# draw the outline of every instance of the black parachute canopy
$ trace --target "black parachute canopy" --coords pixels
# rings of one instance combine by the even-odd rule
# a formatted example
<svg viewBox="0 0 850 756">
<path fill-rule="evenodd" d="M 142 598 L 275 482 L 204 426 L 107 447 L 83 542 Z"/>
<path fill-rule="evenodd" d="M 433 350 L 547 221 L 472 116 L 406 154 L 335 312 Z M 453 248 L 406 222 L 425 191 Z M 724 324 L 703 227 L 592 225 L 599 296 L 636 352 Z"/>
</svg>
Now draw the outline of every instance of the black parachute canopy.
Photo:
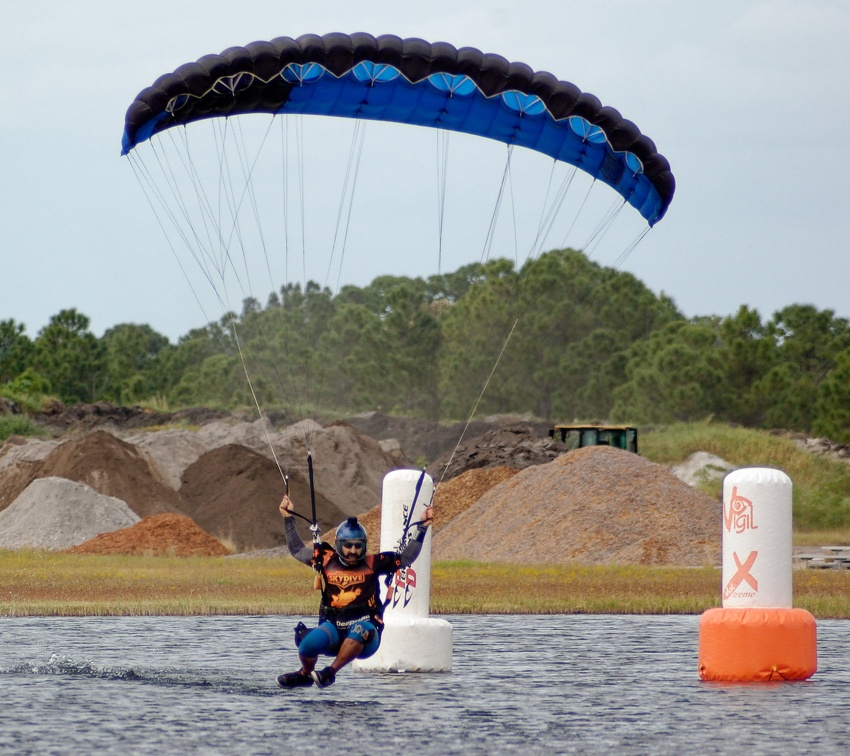
<svg viewBox="0 0 850 756">
<path fill-rule="evenodd" d="M 463 132 L 535 150 L 575 166 L 613 188 L 653 226 L 665 215 L 676 186 L 668 161 L 656 151 L 654 143 L 614 108 L 603 106 L 597 98 L 545 72 L 535 72 L 526 65 L 468 47 L 458 49 L 445 42 L 430 43 L 414 38 L 333 33 L 321 36 L 282 37 L 228 49 L 218 55 L 209 55 L 163 76 L 139 94 L 126 113 L 122 155 L 162 130 L 203 119 L 251 113 L 324 115 L 396 122 Z"/>
</svg>

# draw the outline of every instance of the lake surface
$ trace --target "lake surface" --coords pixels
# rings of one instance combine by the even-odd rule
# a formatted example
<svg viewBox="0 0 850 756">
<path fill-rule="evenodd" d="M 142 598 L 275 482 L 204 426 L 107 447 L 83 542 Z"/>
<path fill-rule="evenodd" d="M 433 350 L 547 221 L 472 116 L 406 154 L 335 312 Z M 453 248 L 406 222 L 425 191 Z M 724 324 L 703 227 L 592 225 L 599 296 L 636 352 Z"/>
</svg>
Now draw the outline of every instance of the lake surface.
<svg viewBox="0 0 850 756">
<path fill-rule="evenodd" d="M 402 751 L 431 754 L 550 753 L 821 753 L 850 752 L 850 621 L 818 621 L 819 671 L 807 682 L 755 684 L 703 683 L 697 676 L 698 616 L 447 616 L 454 629 L 454 671 L 449 674 L 374 674 L 343 670 L 332 687 L 280 691 L 275 676 L 298 667 L 291 631 L 299 617 L 0 618 L 0 751 L 12 753 L 279 753 L 295 749 L 300 753 L 394 754 Z"/>
</svg>

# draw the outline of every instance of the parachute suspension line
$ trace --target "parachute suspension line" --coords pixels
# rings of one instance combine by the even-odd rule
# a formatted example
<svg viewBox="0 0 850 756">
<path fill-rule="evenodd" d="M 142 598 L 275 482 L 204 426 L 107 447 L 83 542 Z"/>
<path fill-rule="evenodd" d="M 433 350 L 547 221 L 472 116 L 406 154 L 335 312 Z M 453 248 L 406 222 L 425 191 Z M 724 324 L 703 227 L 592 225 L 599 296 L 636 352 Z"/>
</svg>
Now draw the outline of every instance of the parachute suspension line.
<svg viewBox="0 0 850 756">
<path fill-rule="evenodd" d="M 338 208 L 336 225 L 323 286 L 328 287 L 334 264 L 334 258 L 339 251 L 337 266 L 337 280 L 333 291 L 338 292 L 350 224 L 365 135 L 365 124 L 355 119 L 349 156 Z M 306 365 L 303 395 L 307 401 L 311 398 L 316 414 L 321 408 L 328 360 L 322 350 L 322 342 L 316 342 L 318 350 L 310 351 L 310 344 L 305 343 L 304 364 Z M 299 136 L 300 147 L 299 152 L 302 158 L 299 162 L 299 185 L 301 190 L 302 224 L 304 216 L 304 168 L 303 131 Z M 302 252 L 304 264 L 304 293 L 303 312 L 304 324 L 309 320 L 309 314 L 306 309 L 309 305 L 305 246 Z M 303 433 L 305 446 L 310 447 L 312 435 L 306 428 Z M 315 379 L 311 381 L 311 364 L 316 364 Z M 303 411 L 307 411 L 306 405 Z"/>
<path fill-rule="evenodd" d="M 438 226 L 438 263 L 437 270 L 438 276 L 442 271 L 442 262 L 446 192 L 448 168 L 449 140 L 449 133 L 438 128 L 436 132 L 437 136 L 437 204 Z"/>
<path fill-rule="evenodd" d="M 189 286 L 193 296 L 207 322 L 210 322 L 205 309 L 176 249 L 171 237 L 153 200 L 152 193 L 160 204 L 160 210 L 173 221 L 171 214 L 162 203 L 161 193 L 157 191 L 145 166 L 138 158 L 135 152 L 128 154 L 132 170 L 159 225 L 175 260 Z M 185 239 L 184 235 L 179 233 L 178 227 L 178 234 Z"/>
<path fill-rule="evenodd" d="M 330 280 L 333 261 L 337 248 L 341 227 L 342 229 L 342 242 L 339 252 L 336 283 L 333 289 L 334 293 L 338 292 L 344 258 L 354 202 L 354 198 L 364 143 L 366 126 L 365 122 L 355 119 L 351 145 L 339 205 L 335 231 L 328 263 L 328 269 L 326 273 L 326 283 Z M 343 214 L 345 214 L 345 220 L 344 227 L 342 222 Z"/>
<path fill-rule="evenodd" d="M 582 247 L 589 258 L 590 258 L 598 245 L 620 213 L 625 205 L 625 200 L 616 200 L 612 206 L 603 217 L 590 235 L 585 243 Z"/>
<path fill-rule="evenodd" d="M 535 237 L 529 257 L 535 260 L 541 253 L 544 245 L 561 210 L 578 170 L 577 166 L 570 166 L 569 171 L 562 181 L 548 209 L 545 209 L 545 201 L 537 234 Z M 552 177 L 558 162 L 553 160 Z"/>
<path fill-rule="evenodd" d="M 295 119 L 295 149 L 298 192 L 300 204 L 301 238 L 301 276 L 302 288 L 301 311 L 301 325 L 303 326 L 310 320 L 308 311 L 309 305 L 309 283 L 307 265 L 307 253 L 306 188 L 306 160 L 307 152 L 304 145 L 304 121 L 302 116 L 298 115 Z M 310 387 L 310 345 L 305 338 L 303 346 L 303 357 L 304 371 L 303 380 L 298 390 L 298 395 L 303 397 L 304 406 L 300 408 L 299 415 L 304 418 L 311 400 Z M 303 435 L 303 440 L 308 449 L 312 444 L 312 433 L 309 428 L 302 428 L 298 429 Z"/>
<path fill-rule="evenodd" d="M 241 342 L 236 325 L 234 313 L 230 312 L 229 316 L 231 329 L 236 346 L 240 357 L 241 363 L 247 383 L 259 416 L 263 433 L 274 462 L 283 481 L 288 490 L 288 475 L 278 457 L 269 428 L 269 424 L 266 416 L 262 408 L 255 389 L 253 380 L 248 369 L 244 355 Z"/>
<path fill-rule="evenodd" d="M 437 222 L 437 276 L 442 275 L 442 263 L 445 221 L 445 214 L 447 191 L 450 136 L 450 132 L 442 129 L 436 129 L 436 178 Z M 425 446 L 426 450 L 431 450 L 436 441 L 439 418 L 438 379 L 436 371 L 428 370 L 428 376 L 425 403 L 425 413 L 431 427 L 426 439 Z M 435 301 L 431 298 L 426 300 L 425 306 Z"/>
<path fill-rule="evenodd" d="M 515 266 L 518 271 L 520 269 L 519 254 L 518 232 L 516 214 L 516 208 L 515 197 L 513 189 L 513 175 L 508 164 L 508 169 L 507 186 L 509 194 L 511 213 L 511 217 L 513 232 Z"/>
<path fill-rule="evenodd" d="M 611 267 L 618 270 L 625 261 L 634 250 L 642 241 L 652 228 L 647 225 L 630 244 L 626 248 L 614 262 Z"/>
<path fill-rule="evenodd" d="M 596 182 L 595 177 L 590 184 L 584 197 L 578 208 L 568 229 L 564 236 L 560 248 L 567 248 L 567 241 L 569 238 L 589 198 L 591 192 Z"/>
<path fill-rule="evenodd" d="M 269 250 L 267 243 L 253 179 L 254 172 L 271 131 L 273 124 L 273 119 L 269 120 L 269 124 L 253 156 L 249 157 L 245 143 L 245 137 L 241 127 L 242 121 L 236 119 L 239 124 L 239 138 L 237 144 L 238 153 L 240 157 L 245 179 L 244 195 L 249 199 L 255 225 L 258 231 L 260 243 L 262 249 L 270 288 L 274 290 L 274 277 L 271 266 Z M 244 266 L 246 271 L 246 280 L 249 285 L 249 294 L 251 290 L 249 269 L 245 246 L 243 244 L 242 249 Z"/>
<path fill-rule="evenodd" d="M 510 164 L 513 151 L 513 146 L 508 144 L 507 149 L 506 160 L 502 178 L 485 240 L 480 262 L 482 263 L 489 259 L 489 254 L 495 235 L 495 229 L 500 210 L 503 197 L 510 170 Z"/>
<path fill-rule="evenodd" d="M 238 324 L 226 293 L 226 272 L 228 268 L 233 272 L 243 294 L 254 298 L 247 256 L 247 246 L 240 221 L 242 207 L 247 202 L 252 211 L 255 226 L 264 255 L 269 280 L 273 282 L 269 254 L 252 179 L 253 173 L 270 133 L 272 122 L 271 120 L 252 158 L 248 155 L 244 132 L 240 129 L 228 129 L 229 121 L 225 121 L 223 131 L 216 135 L 219 148 L 219 238 L 224 242 L 218 270 L 221 280 L 225 308 L 234 342 L 252 399 L 257 410 L 267 445 L 282 479 L 287 479 L 272 440 L 267 419 L 255 387 L 255 379 L 249 366 Z M 234 236 L 241 250 L 244 281 L 241 280 L 230 252 Z M 228 208 L 230 227 L 226 243 L 223 235 L 224 217 L 222 207 Z M 267 338 L 260 326 L 260 320 L 254 317 L 253 322 L 257 330 L 257 337 L 261 343 L 267 345 Z M 229 160 L 228 141 L 229 133 L 235 149 L 235 161 Z M 256 363 L 256 373 L 261 377 L 265 377 L 262 361 Z M 241 170 L 241 178 L 238 182 L 239 192 L 235 190 L 238 175 L 232 162 L 236 162 Z M 252 313 L 244 312 L 243 317 L 250 318 Z"/>
<path fill-rule="evenodd" d="M 180 159 L 182 166 L 194 189 L 194 198 L 197 202 L 207 241 L 205 246 L 192 219 L 188 204 L 181 191 L 174 167 L 168 160 L 158 140 L 151 140 L 151 148 L 162 176 L 170 190 L 171 196 L 183 219 L 185 226 L 179 222 L 177 212 L 171 210 L 163 192 L 156 189 L 157 183 L 148 172 L 150 186 L 156 192 L 162 209 L 171 222 L 174 229 L 212 287 L 217 292 L 215 281 L 212 275 L 208 250 L 213 244 L 207 208 L 202 204 L 203 194 L 199 188 L 197 179 L 190 161 L 190 156 L 184 147 L 183 151 L 176 148 L 176 134 L 169 132 L 168 139 Z M 181 259 L 172 245 L 176 259 Z M 171 236 L 167 231 L 166 235 L 170 242 Z M 189 233 L 183 228 L 189 228 Z"/>
<path fill-rule="evenodd" d="M 441 484 L 466 434 L 492 378 L 504 354 L 518 324 L 520 318 L 516 318 L 508 334 L 481 390 L 463 428 L 450 457 L 443 470 L 437 485 Z"/>
<path fill-rule="evenodd" d="M 275 283 L 268 246 L 266 240 L 252 177 L 270 133 L 274 122 L 272 117 L 253 158 L 249 157 L 243 133 L 240 129 L 237 147 L 245 183 L 243 194 L 249 200 L 262 248 L 270 287 L 273 292 Z M 278 459 L 268 427 L 268 422 L 255 388 L 238 333 L 236 321 L 232 319 L 232 325 L 241 362 L 251 394 L 259 416 L 268 447 L 282 477 L 287 477 Z M 292 412 L 294 407 L 285 382 L 279 371 L 277 361 L 269 361 L 257 359 L 255 365 L 255 372 L 268 383 L 277 387 L 285 404 Z M 252 317 L 252 313 L 243 313 L 243 327 L 247 328 L 249 323 L 253 323 L 256 328 L 255 334 L 265 354 L 271 354 L 271 341 L 266 329 L 262 327 L 262 318 Z M 249 266 L 246 251 L 246 245 L 241 244 L 246 277 L 249 287 L 249 294 L 255 299 L 251 290 Z M 267 370 L 273 374 L 268 376 Z"/>
<path fill-rule="evenodd" d="M 280 292 L 279 329 L 282 339 L 286 368 L 289 378 L 289 385 L 295 385 L 296 379 L 293 369 L 294 362 L 291 358 L 289 332 L 287 321 L 289 308 L 290 264 L 290 230 L 291 214 L 290 181 L 290 158 L 291 142 L 295 141 L 298 193 L 302 264 L 306 259 L 303 171 L 303 140 L 301 127 L 302 119 L 300 115 L 280 117 L 281 191 L 283 230 L 283 288 Z M 307 433 L 301 431 L 300 421 L 304 419 L 301 411 L 290 397 L 285 379 L 281 378 L 279 384 L 287 407 L 291 415 L 297 418 L 296 425 L 302 440 L 309 449 Z M 291 138 L 290 124 L 294 124 L 295 138 Z"/>
<path fill-rule="evenodd" d="M 160 172 L 179 212 L 174 211 L 144 161 L 138 158 L 135 152 L 130 155 L 134 170 L 175 258 L 207 322 L 212 322 L 184 265 L 170 234 L 163 221 L 163 215 L 168 219 L 172 227 L 212 288 L 220 307 L 225 307 L 221 291 L 213 274 L 214 265 L 210 253 L 214 238 L 220 238 L 219 234 L 209 230 L 214 217 L 191 160 L 191 154 L 185 141 L 182 150 L 176 147 L 174 132 L 168 137 L 187 177 L 193 186 L 198 209 L 207 239 L 204 243 L 192 218 L 188 203 L 182 193 L 174 171 L 174 166 L 167 158 L 156 140 L 151 140 L 151 148 Z M 218 332 L 212 332 L 213 337 L 218 338 Z M 227 351 L 226 345 L 221 344 L 223 351 Z M 179 221 L 178 216 L 182 216 L 183 224 Z M 153 202 L 152 196 L 156 198 L 157 204 Z"/>
</svg>

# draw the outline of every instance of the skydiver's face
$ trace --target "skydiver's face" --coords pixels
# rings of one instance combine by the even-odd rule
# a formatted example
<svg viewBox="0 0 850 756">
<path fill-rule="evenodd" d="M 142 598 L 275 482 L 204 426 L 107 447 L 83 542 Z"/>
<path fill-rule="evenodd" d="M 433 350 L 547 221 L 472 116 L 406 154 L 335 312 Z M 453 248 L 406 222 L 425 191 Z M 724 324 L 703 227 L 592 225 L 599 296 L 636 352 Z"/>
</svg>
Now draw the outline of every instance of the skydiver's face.
<svg viewBox="0 0 850 756">
<path fill-rule="evenodd" d="M 349 541 L 342 541 L 340 545 L 342 556 L 342 560 L 348 565 L 356 565 L 365 554 L 365 543 L 361 540 L 351 540 Z"/>
</svg>

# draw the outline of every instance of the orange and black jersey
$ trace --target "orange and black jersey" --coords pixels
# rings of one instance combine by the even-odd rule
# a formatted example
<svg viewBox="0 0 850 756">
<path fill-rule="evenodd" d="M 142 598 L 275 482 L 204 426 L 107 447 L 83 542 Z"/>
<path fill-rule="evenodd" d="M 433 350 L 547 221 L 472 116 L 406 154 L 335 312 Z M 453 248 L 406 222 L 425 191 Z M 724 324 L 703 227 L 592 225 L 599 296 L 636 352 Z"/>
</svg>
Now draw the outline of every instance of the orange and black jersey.
<svg viewBox="0 0 850 756">
<path fill-rule="evenodd" d="M 323 580 L 322 597 L 322 606 L 328 616 L 343 619 L 368 615 L 373 616 L 382 614 L 381 589 L 379 575 L 393 573 L 403 566 L 400 555 L 392 552 L 366 555 L 357 565 L 350 567 L 342 562 L 333 547 L 323 542 L 320 546 L 320 561 Z"/>
<path fill-rule="evenodd" d="M 383 552 L 379 554 L 367 554 L 357 565 L 350 567 L 341 561 L 332 545 L 322 542 L 319 546 L 319 560 L 323 580 L 322 591 L 321 614 L 329 618 L 350 619 L 367 615 L 380 619 L 383 609 L 379 576 L 393 573 L 401 568 L 411 566 L 419 554 L 427 528 L 418 526 L 415 537 L 411 538 L 400 552 Z M 294 518 L 285 518 L 285 533 L 288 548 L 293 557 L 305 564 L 313 565 L 313 548 L 304 544 L 295 526 Z"/>
</svg>

